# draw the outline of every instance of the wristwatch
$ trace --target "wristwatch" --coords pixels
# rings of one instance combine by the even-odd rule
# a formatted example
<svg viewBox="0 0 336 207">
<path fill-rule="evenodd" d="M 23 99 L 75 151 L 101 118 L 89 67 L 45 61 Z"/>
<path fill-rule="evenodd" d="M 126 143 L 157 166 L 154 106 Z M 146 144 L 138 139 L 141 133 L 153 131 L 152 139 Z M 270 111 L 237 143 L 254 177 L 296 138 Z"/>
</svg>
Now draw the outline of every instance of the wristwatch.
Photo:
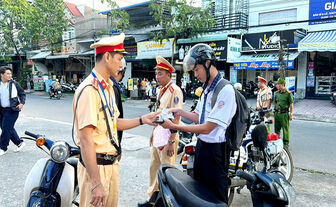
<svg viewBox="0 0 336 207">
<path fill-rule="evenodd" d="M 175 142 L 175 140 L 168 140 L 169 145 L 170 144 L 174 144 Z"/>
</svg>

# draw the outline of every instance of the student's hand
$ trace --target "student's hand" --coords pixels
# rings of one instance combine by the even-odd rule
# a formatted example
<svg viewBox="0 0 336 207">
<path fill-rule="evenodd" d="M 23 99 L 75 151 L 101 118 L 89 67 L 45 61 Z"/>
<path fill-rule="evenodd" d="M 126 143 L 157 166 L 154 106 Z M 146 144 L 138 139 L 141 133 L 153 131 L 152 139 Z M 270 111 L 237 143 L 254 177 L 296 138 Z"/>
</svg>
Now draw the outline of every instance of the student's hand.
<svg viewBox="0 0 336 207">
<path fill-rule="evenodd" d="M 155 126 L 158 124 L 152 123 L 158 119 L 158 115 L 162 112 L 152 112 L 154 113 L 150 113 L 142 116 L 142 120 L 144 124 L 153 125 L 151 126 Z"/>
<path fill-rule="evenodd" d="M 160 124 L 163 128 L 172 129 L 174 129 L 176 127 L 176 123 L 175 125 L 171 120 L 167 119 L 164 119 L 164 123 Z"/>
<path fill-rule="evenodd" d="M 23 104 L 20 104 L 16 107 L 20 110 L 22 110 L 23 106 Z"/>
<path fill-rule="evenodd" d="M 182 116 L 183 110 L 184 109 L 175 108 L 173 108 L 171 109 L 168 110 L 169 115 L 171 113 L 173 113 L 174 117 L 178 116 Z"/>
</svg>

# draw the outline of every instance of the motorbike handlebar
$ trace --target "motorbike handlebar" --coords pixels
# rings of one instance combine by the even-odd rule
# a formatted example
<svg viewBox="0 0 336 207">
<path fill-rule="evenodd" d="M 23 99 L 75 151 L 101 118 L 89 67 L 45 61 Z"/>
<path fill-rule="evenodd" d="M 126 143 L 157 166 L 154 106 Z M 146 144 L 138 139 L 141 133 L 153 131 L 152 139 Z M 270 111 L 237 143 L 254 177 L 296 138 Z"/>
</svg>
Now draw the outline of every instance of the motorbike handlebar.
<svg viewBox="0 0 336 207">
<path fill-rule="evenodd" d="M 255 176 L 251 174 L 240 169 L 237 171 L 237 176 L 238 176 L 246 180 L 250 183 L 251 183 L 255 182 L 256 178 Z"/>
<path fill-rule="evenodd" d="M 25 134 L 32 137 L 37 139 L 37 138 L 40 136 L 27 131 L 25 131 Z"/>
</svg>

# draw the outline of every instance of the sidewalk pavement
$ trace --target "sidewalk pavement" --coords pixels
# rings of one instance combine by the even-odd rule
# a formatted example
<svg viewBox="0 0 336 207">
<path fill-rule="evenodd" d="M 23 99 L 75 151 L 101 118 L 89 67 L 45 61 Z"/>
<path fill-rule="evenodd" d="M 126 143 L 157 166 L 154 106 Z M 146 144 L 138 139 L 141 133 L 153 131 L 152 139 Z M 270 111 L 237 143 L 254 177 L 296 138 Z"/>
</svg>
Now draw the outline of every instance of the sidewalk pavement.
<svg viewBox="0 0 336 207">
<path fill-rule="evenodd" d="M 336 123 L 336 106 L 332 104 L 329 100 L 318 100 L 304 99 L 302 100 L 296 101 L 294 104 L 294 119 L 299 120 L 316 121 L 321 122 L 325 122 Z M 141 100 L 137 100 L 127 99 L 126 103 L 138 105 L 142 105 L 147 106 L 149 103 L 149 101 Z M 253 108 L 257 107 L 256 106 L 256 98 L 249 98 L 248 100 L 247 98 L 248 105 Z M 189 111 L 193 103 L 192 100 L 186 100 L 185 104 L 183 106 L 184 109 Z M 273 108 L 273 103 L 272 106 Z"/>
<path fill-rule="evenodd" d="M 321 122 L 325 122 L 336 123 L 336 106 L 332 104 L 329 100 L 320 100 L 302 99 L 304 100 L 295 101 L 294 106 L 294 119 L 299 120 L 317 121 Z M 129 104 L 140 105 L 147 107 L 150 102 L 145 100 L 141 100 L 127 99 L 125 102 Z M 247 100 L 249 107 L 255 108 L 256 104 L 256 98 L 249 98 Z M 193 103 L 192 100 L 188 99 L 183 106 L 184 109 L 189 111 Z M 36 95 L 49 95 L 43 91 L 38 91 L 36 92 L 32 91 L 29 93 Z M 73 97 L 69 94 L 63 94 L 67 97 Z"/>
</svg>

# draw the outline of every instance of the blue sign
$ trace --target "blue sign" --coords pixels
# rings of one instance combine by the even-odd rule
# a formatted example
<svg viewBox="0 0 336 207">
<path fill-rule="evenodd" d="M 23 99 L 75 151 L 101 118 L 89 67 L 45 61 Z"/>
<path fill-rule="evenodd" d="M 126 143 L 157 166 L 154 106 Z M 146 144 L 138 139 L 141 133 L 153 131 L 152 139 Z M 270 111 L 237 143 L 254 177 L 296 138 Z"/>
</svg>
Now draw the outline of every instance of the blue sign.
<svg viewBox="0 0 336 207">
<path fill-rule="evenodd" d="M 237 70 L 255 69 L 278 69 L 279 67 L 278 62 L 276 61 L 256 61 L 252 62 L 235 62 L 234 65 L 234 69 Z M 288 69 L 293 69 L 294 67 L 294 60 L 290 60 L 288 63 Z M 285 68 L 287 69 L 286 61 L 284 61 L 285 63 Z"/>
<path fill-rule="evenodd" d="M 310 0 L 310 5 L 309 20 L 316 20 L 314 21 L 309 21 L 310 26 L 311 25 L 320 24 L 332 23 L 336 22 L 336 19 L 330 19 L 332 18 L 336 18 L 336 1 L 334 0 Z"/>
</svg>

